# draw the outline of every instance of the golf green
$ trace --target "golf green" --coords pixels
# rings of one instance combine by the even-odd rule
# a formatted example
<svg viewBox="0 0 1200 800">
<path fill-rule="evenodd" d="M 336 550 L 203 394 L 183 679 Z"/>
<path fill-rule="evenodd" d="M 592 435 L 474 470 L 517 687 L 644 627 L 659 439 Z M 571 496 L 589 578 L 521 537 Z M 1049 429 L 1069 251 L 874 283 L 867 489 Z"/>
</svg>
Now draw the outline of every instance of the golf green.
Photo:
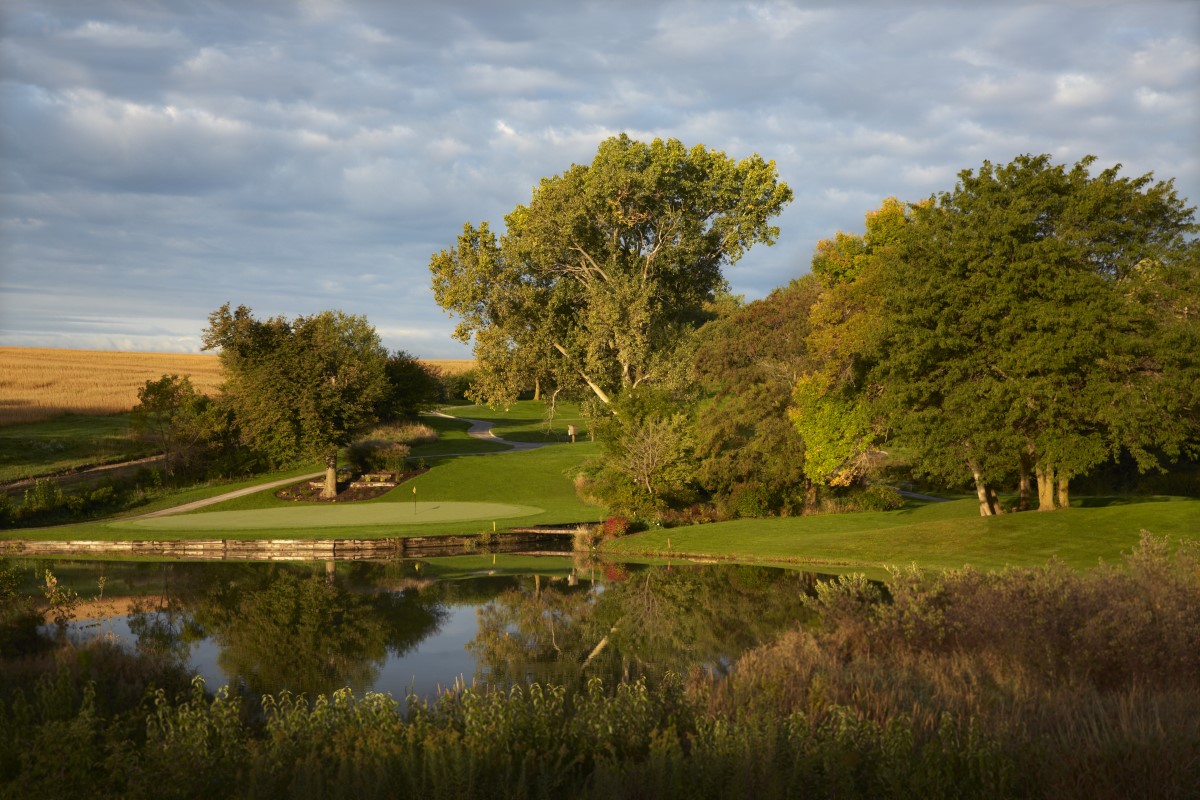
<svg viewBox="0 0 1200 800">
<path fill-rule="evenodd" d="M 377 503 L 354 505 L 314 505 L 302 507 L 225 511 L 141 519 L 115 523 L 111 527 L 129 527 L 156 530 L 191 530 L 236 531 L 282 529 L 354 527 L 368 525 L 420 525 L 434 523 L 502 519 L 540 514 L 544 509 L 532 506 L 482 502 L 447 502 Z"/>
</svg>

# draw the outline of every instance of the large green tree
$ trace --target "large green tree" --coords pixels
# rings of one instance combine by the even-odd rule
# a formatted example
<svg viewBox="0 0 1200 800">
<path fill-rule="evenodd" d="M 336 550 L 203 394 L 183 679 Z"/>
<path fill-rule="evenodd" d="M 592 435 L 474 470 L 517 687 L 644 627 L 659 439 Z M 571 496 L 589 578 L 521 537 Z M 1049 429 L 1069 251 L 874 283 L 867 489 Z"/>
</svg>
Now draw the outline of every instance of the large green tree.
<svg viewBox="0 0 1200 800">
<path fill-rule="evenodd" d="M 1177 195 L 1171 181 L 1119 177 L 1119 166 L 1091 174 L 1091 156 L 1068 168 L 1042 156 L 1021 156 L 1008 165 L 983 164 L 979 171 L 963 171 L 957 187 L 914 209 L 898 244 L 874 263 L 878 320 L 871 371 L 875 407 L 899 435 L 919 447 L 924 468 L 947 477 L 967 469 L 976 483 L 983 514 L 999 512 L 993 485 L 1017 472 L 1023 489 L 1035 478 L 1043 511 L 1068 504 L 1068 481 L 1126 449 L 1144 468 L 1155 467 L 1194 440 L 1197 417 L 1196 321 L 1180 294 L 1195 286 L 1194 212 Z"/>
<path fill-rule="evenodd" d="M 585 386 L 606 405 L 619 390 L 657 381 L 674 372 L 676 349 L 703 319 L 703 308 L 724 285 L 722 268 L 737 261 L 754 243 L 773 244 L 779 230 L 769 223 L 791 198 L 791 190 L 777 178 L 775 164 L 756 155 L 737 161 L 699 144 L 689 149 L 675 139 L 641 143 L 623 135 L 603 141 L 591 165 L 574 165 L 560 175 L 543 179 L 527 205 L 519 205 L 505 218 L 505 234 L 498 240 L 488 224 L 465 225 L 456 247 L 433 255 L 430 266 L 437 303 L 461 318 L 455 334 L 463 342 L 473 338 L 480 369 L 478 399 L 501 403 L 510 402 L 519 390 L 552 381 L 558 387 Z"/>
<path fill-rule="evenodd" d="M 373 327 L 363 317 L 332 310 L 288 320 L 281 316 L 259 321 L 245 305 L 232 311 L 228 303 L 210 315 L 208 328 L 202 333 L 205 349 L 218 349 L 226 375 L 224 390 L 233 404 L 243 435 L 278 462 L 304 458 L 321 458 L 327 467 L 323 497 L 335 497 L 338 448 L 349 443 L 357 432 L 376 419 L 376 410 L 388 394 L 387 353 Z"/>
<path fill-rule="evenodd" d="M 807 343 L 810 312 L 823 287 L 811 274 L 706 324 L 699 332 L 693 372 L 705 395 L 698 408 L 696 433 L 697 479 L 718 504 L 737 514 L 796 513 L 811 504 L 813 485 L 804 477 L 805 441 L 787 416 L 793 385 L 810 366 Z"/>
</svg>

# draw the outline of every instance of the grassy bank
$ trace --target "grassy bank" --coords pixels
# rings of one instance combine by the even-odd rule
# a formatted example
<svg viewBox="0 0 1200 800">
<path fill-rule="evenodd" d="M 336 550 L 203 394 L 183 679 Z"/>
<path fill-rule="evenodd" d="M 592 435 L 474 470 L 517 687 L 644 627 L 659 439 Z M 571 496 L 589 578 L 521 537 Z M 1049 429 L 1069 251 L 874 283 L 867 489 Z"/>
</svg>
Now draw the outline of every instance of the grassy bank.
<svg viewBox="0 0 1200 800">
<path fill-rule="evenodd" d="M 974 499 L 942 503 L 915 503 L 898 511 L 850 513 L 825 516 L 740 520 L 674 529 L 657 529 L 608 542 L 603 549 L 608 554 L 664 557 L 686 555 L 698 557 L 856 568 L 878 577 L 890 566 L 918 565 L 930 569 L 958 568 L 967 564 L 983 569 L 1042 564 L 1052 557 L 1078 568 L 1095 566 L 1101 559 L 1114 562 L 1137 543 L 1142 530 L 1175 539 L 1200 532 L 1200 499 L 1161 497 L 1124 497 L 1120 498 L 1078 498 L 1072 508 L 1051 513 L 1028 512 L 988 518 L 980 517 Z"/>
<path fill-rule="evenodd" d="M 145 445 L 130 439 L 128 413 L 110 416 L 61 416 L 52 420 L 0 428 L 0 483 L 60 473 L 91 466 L 126 460 L 152 454 Z"/>
</svg>

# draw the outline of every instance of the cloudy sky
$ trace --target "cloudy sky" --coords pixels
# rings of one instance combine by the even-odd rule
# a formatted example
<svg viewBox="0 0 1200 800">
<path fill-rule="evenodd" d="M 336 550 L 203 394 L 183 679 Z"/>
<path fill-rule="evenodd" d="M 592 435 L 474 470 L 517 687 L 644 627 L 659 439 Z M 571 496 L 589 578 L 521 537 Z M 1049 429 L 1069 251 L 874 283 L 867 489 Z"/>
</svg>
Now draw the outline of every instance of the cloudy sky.
<svg viewBox="0 0 1200 800">
<path fill-rule="evenodd" d="M 1174 177 L 1181 195 L 1200 202 L 1200 2 L 1173 2 L 854 2 L 735 2 L 416 0 L 4 0 L 0 7 L 0 345 L 194 352 L 209 313 L 226 301 L 248 305 L 260 316 L 308 314 L 332 307 L 368 316 L 388 346 L 430 358 L 470 357 L 449 335 L 455 323 L 432 301 L 429 255 L 453 243 L 464 222 L 490 220 L 495 228 L 541 178 L 591 160 L 601 139 L 623 131 L 636 138 L 673 137 L 739 158 L 754 152 L 774 161 L 797 197 L 777 222 L 783 231 L 775 248 L 758 247 L 726 273 L 735 291 L 753 300 L 807 271 L 814 244 L 838 230 L 861 231 L 863 215 L 890 195 L 913 201 L 953 187 L 959 170 L 1043 152 L 1066 164 L 1095 153 L 1100 168 L 1122 163 L 1126 173 Z"/>
</svg>

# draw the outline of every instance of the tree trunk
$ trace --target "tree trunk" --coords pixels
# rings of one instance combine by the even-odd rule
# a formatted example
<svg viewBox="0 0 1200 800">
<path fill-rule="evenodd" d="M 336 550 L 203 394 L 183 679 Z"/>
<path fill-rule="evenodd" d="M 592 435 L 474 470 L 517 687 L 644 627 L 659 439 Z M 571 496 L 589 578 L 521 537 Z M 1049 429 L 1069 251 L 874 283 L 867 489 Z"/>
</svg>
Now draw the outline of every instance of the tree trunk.
<svg viewBox="0 0 1200 800">
<path fill-rule="evenodd" d="M 968 465 L 972 473 L 975 483 L 980 512 L 981 516 L 990 516 L 995 515 L 995 509 L 993 508 L 986 483 L 976 463 L 973 459 L 968 459 Z"/>
<path fill-rule="evenodd" d="M 337 477 L 337 451 L 335 447 L 325 459 L 326 472 L 324 486 L 321 493 L 322 499 L 335 499 L 337 495 L 336 475 Z"/>
<path fill-rule="evenodd" d="M 1069 479 L 1060 476 L 1057 481 L 1057 504 L 1059 508 L 1069 508 Z"/>
<path fill-rule="evenodd" d="M 575 368 L 577 372 L 602 402 L 606 405 L 611 405 L 611 398 L 596 384 L 592 381 L 582 369 L 576 366 Z M 570 358 L 569 354 L 565 348 L 556 342 L 551 345 L 560 352 L 565 357 Z"/>
<path fill-rule="evenodd" d="M 818 498 L 818 488 L 815 482 L 810 481 L 806 481 L 804 506 L 803 511 L 803 515 L 811 515 L 816 513 Z"/>
<path fill-rule="evenodd" d="M 535 378 L 535 386 L 534 391 L 533 400 L 536 401 L 540 400 L 541 396 L 540 383 L 540 378 Z"/>
<path fill-rule="evenodd" d="M 1000 515 L 1005 513 L 1003 506 L 999 500 L 998 496 L 994 488 L 990 486 L 987 486 L 987 494 L 989 502 L 995 515 Z"/>
<path fill-rule="evenodd" d="M 1030 468 L 1028 463 L 1025 458 L 1021 458 L 1018 465 L 1019 469 L 1018 490 L 1019 498 L 1018 511 L 1028 511 L 1031 507 L 1031 489 Z"/>
<path fill-rule="evenodd" d="M 1037 485 L 1039 502 L 1038 511 L 1053 511 L 1055 507 L 1054 484 L 1054 470 L 1049 467 L 1039 465 L 1034 467 Z"/>
</svg>

